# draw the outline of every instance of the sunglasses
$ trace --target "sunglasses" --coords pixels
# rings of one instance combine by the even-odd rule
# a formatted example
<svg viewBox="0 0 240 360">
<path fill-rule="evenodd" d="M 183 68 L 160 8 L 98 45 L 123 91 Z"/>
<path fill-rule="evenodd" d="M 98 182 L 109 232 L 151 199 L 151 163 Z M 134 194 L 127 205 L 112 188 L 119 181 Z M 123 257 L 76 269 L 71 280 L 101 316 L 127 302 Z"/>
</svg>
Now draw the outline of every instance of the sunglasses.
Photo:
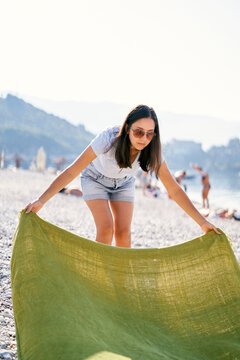
<svg viewBox="0 0 240 360">
<path fill-rule="evenodd" d="M 141 129 L 136 129 L 130 128 L 130 130 L 132 130 L 134 137 L 138 138 L 142 138 L 146 133 L 146 136 L 148 140 L 152 140 L 152 138 L 157 134 L 153 131 L 145 131 Z"/>
</svg>

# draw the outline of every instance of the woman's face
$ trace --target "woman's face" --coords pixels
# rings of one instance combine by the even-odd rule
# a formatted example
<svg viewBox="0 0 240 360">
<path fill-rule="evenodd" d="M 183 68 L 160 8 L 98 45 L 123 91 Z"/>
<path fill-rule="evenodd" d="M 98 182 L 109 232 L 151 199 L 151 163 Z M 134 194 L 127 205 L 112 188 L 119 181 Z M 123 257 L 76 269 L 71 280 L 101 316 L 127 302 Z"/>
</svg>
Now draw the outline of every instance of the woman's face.
<svg viewBox="0 0 240 360">
<path fill-rule="evenodd" d="M 132 147 L 133 148 L 139 151 L 144 149 L 151 141 L 152 139 L 152 135 L 154 134 L 155 124 L 154 120 L 150 118 L 143 118 L 138 120 L 132 124 L 129 130 L 129 137 Z M 141 137 L 137 137 L 137 136 L 139 132 L 136 130 L 140 130 L 140 135 L 141 134 L 141 130 L 143 132 Z"/>
</svg>

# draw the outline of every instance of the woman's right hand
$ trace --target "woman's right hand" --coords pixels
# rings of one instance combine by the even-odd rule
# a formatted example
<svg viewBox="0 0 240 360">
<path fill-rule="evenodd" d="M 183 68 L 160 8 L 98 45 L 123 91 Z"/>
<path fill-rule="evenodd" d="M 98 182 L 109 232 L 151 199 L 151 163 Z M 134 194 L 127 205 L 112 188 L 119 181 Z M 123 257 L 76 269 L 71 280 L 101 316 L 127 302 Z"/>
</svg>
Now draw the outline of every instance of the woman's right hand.
<svg viewBox="0 0 240 360">
<path fill-rule="evenodd" d="M 27 214 L 31 212 L 31 211 L 35 213 L 36 213 L 42 208 L 44 204 L 39 200 L 35 200 L 33 203 L 29 203 L 26 207 L 26 209 L 25 207 L 26 211 L 25 213 Z"/>
</svg>

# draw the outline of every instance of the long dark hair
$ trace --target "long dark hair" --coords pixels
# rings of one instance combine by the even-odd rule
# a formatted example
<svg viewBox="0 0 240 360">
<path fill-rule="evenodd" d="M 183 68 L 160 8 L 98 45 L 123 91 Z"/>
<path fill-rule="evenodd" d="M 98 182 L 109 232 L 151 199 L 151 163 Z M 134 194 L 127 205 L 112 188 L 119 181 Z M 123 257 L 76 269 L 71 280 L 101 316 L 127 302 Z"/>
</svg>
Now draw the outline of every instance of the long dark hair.
<svg viewBox="0 0 240 360">
<path fill-rule="evenodd" d="M 110 148 L 115 147 L 115 158 L 120 168 L 124 168 L 131 167 L 130 146 L 129 131 L 133 123 L 140 119 L 145 118 L 150 118 L 154 121 L 155 125 L 154 133 L 156 134 L 151 141 L 141 152 L 139 159 L 140 167 L 145 171 L 155 171 L 157 177 L 161 164 L 161 146 L 159 128 L 158 119 L 154 109 L 145 105 L 138 105 L 130 111 L 125 120 L 117 136 L 113 142 Z"/>
</svg>

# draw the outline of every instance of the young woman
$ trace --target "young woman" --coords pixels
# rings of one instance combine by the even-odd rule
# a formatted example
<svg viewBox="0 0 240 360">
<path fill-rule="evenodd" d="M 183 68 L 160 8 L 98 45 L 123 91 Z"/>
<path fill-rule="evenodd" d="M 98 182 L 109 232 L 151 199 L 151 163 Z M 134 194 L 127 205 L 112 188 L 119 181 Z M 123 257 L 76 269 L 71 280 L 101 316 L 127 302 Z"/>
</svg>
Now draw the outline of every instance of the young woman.
<svg viewBox="0 0 240 360">
<path fill-rule="evenodd" d="M 162 158 L 158 121 L 155 111 L 150 107 L 143 105 L 139 105 L 128 114 L 122 126 L 110 128 L 99 134 L 73 163 L 60 174 L 40 197 L 32 203 L 28 204 L 26 208 L 26 213 L 39 211 L 45 203 L 81 173 L 81 178 L 83 197 L 93 215 L 97 231 L 96 241 L 110 245 L 115 235 L 116 246 L 125 247 L 131 247 L 131 234 L 130 230 L 133 212 L 134 192 L 134 175 L 140 166 L 143 171 L 154 171 L 166 188 L 172 199 L 176 201 L 183 210 L 197 222 L 205 233 L 213 230 L 218 233 L 217 229 L 200 214 L 184 192 L 171 175 L 166 163 Z"/>
<path fill-rule="evenodd" d="M 205 208 L 205 207 L 209 209 L 209 203 L 208 194 L 210 190 L 211 186 L 209 181 L 209 177 L 208 173 L 204 172 L 202 168 L 200 166 L 192 164 L 193 169 L 194 169 L 200 174 L 201 178 L 202 186 L 203 186 L 202 191 L 202 200 L 203 208 Z"/>
</svg>

